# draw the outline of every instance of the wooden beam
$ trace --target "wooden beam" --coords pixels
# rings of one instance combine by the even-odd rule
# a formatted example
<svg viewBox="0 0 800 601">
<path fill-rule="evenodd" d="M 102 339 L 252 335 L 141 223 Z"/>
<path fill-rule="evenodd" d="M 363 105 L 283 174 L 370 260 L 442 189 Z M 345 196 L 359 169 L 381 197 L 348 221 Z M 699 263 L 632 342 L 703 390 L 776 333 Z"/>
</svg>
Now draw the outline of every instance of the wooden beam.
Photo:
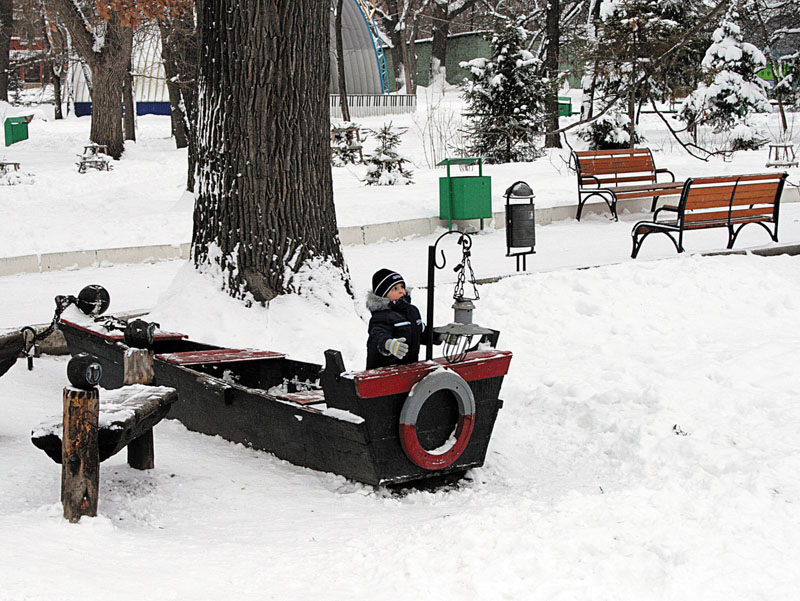
<svg viewBox="0 0 800 601">
<path fill-rule="evenodd" d="M 66 386 L 63 391 L 62 479 L 61 484 L 61 497 L 65 518 L 74 523 L 78 522 L 83 515 L 97 516 L 99 481 L 98 426 L 99 416 L 99 389 L 82 390 Z"/>
<path fill-rule="evenodd" d="M 154 380 L 153 361 L 153 352 L 147 349 L 128 349 L 125 353 L 123 361 L 124 365 L 124 385 L 141 384 L 152 384 Z M 128 465 L 134 469 L 145 470 L 154 468 L 154 444 L 152 427 L 144 433 L 129 443 L 127 447 L 128 459 Z"/>
</svg>

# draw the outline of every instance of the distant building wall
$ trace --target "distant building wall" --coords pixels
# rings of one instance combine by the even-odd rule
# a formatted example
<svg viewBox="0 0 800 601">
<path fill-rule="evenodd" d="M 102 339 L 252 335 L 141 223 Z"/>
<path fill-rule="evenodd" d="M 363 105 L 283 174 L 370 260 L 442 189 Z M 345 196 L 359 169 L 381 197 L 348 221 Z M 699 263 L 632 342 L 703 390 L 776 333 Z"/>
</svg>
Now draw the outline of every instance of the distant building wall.
<svg viewBox="0 0 800 601">
<path fill-rule="evenodd" d="M 460 67 L 458 63 L 480 57 L 490 57 L 490 44 L 484 37 L 487 32 L 471 32 L 451 35 L 448 39 L 447 54 L 445 63 L 447 83 L 458 84 L 467 76 L 467 70 Z M 417 84 L 421 86 L 427 86 L 429 82 L 430 59 L 432 39 L 417 40 L 415 46 L 417 57 Z M 394 82 L 394 71 L 390 49 L 386 47 L 385 52 L 391 90 L 397 90 L 402 82 Z"/>
</svg>

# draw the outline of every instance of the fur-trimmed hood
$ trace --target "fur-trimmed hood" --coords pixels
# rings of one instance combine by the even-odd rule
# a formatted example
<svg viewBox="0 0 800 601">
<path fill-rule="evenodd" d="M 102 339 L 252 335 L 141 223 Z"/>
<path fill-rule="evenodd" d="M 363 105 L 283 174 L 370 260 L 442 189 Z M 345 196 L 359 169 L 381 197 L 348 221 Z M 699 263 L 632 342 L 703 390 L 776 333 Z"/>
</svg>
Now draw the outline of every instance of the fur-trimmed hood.
<svg viewBox="0 0 800 601">
<path fill-rule="evenodd" d="M 390 309 L 390 302 L 388 298 L 379 296 L 370 290 L 367 294 L 366 302 L 366 306 L 370 312 L 373 312 Z M 406 288 L 406 293 L 410 301 L 410 296 L 411 288 Z"/>
</svg>

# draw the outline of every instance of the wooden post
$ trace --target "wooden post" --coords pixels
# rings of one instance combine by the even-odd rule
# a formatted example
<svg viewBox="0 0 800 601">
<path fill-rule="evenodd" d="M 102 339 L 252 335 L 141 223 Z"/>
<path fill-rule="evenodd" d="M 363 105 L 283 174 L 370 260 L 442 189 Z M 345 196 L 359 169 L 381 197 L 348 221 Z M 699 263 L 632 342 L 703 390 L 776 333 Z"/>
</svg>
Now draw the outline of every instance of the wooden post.
<svg viewBox="0 0 800 601">
<path fill-rule="evenodd" d="M 99 455 L 98 442 L 99 392 L 97 388 L 87 390 L 65 387 L 63 391 L 62 479 L 61 486 L 61 497 L 65 518 L 74 523 L 78 522 L 83 515 L 96 516 L 97 512 L 99 484 Z"/>
<path fill-rule="evenodd" d="M 153 360 L 153 354 L 151 350 L 131 348 L 127 350 L 124 356 L 124 385 L 141 384 L 152 384 L 154 377 L 152 364 Z M 128 465 L 135 469 L 145 470 L 154 468 L 154 451 L 153 432 L 152 428 L 132 441 L 127 445 L 128 459 Z"/>
</svg>

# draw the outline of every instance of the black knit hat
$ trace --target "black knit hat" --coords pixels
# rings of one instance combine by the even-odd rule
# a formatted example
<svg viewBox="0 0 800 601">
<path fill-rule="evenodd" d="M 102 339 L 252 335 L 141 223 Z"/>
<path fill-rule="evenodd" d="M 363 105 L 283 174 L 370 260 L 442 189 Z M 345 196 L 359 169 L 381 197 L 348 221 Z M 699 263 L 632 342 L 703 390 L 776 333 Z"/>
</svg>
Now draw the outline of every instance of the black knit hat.
<svg viewBox="0 0 800 601">
<path fill-rule="evenodd" d="M 401 282 L 405 288 L 405 282 L 402 276 L 398 273 L 386 268 L 384 268 L 379 270 L 373 275 L 372 280 L 373 291 L 378 296 L 383 297 L 397 284 Z"/>
</svg>

